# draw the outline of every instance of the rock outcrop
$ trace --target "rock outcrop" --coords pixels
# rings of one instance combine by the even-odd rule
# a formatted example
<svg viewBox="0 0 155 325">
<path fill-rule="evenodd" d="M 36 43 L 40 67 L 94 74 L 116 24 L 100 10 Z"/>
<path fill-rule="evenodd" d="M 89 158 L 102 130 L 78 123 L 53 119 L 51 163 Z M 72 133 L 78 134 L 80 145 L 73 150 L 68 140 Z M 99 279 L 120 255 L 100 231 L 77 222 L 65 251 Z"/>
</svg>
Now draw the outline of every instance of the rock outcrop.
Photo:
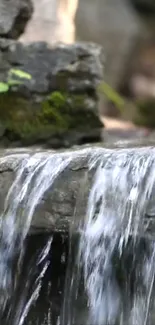
<svg viewBox="0 0 155 325">
<path fill-rule="evenodd" d="M 96 44 L 86 43 L 76 43 L 73 45 L 58 44 L 54 46 L 50 46 L 44 42 L 27 45 L 12 40 L 0 39 L 0 82 L 7 82 L 10 69 L 18 69 L 27 73 L 31 76 L 30 80 L 25 79 L 18 83 L 19 78 L 15 75 L 11 76 L 18 82 L 11 87 L 8 92 L 0 94 L 0 122 L 2 126 L 1 138 L 2 142 L 6 139 L 5 145 L 13 142 L 17 145 L 43 143 L 43 142 L 52 147 L 68 147 L 75 144 L 97 141 L 101 140 L 101 131 L 102 125 L 98 116 L 98 100 L 96 87 L 102 78 L 103 67 L 100 58 L 102 48 Z"/>
<path fill-rule="evenodd" d="M 33 12 L 33 6 L 31 0 L 8 0 L 10 1 L 4 0 L 0 0 L 0 37 L 4 37 L 16 39 L 23 33 L 26 25 L 28 21 L 31 17 Z"/>
</svg>

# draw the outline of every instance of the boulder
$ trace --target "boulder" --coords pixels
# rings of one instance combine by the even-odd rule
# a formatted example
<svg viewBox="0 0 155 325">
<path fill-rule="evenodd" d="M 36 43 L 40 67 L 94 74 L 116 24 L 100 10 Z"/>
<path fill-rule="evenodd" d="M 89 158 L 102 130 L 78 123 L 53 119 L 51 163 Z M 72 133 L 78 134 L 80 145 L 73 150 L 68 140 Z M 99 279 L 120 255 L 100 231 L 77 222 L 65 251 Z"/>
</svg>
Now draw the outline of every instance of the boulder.
<svg viewBox="0 0 155 325">
<path fill-rule="evenodd" d="M 0 81 L 7 81 L 10 69 L 17 69 L 27 73 L 31 76 L 30 80 L 18 78 L 16 74 L 12 76 L 14 85 L 10 87 L 8 92 L 0 94 L 0 121 L 5 128 L 2 138 L 25 145 L 34 144 L 39 142 L 48 144 L 52 147 L 70 146 L 87 142 L 99 141 L 101 138 L 101 130 L 103 125 L 100 121 L 98 115 L 98 98 L 96 89 L 98 84 L 102 79 L 102 75 L 103 67 L 101 63 L 100 57 L 102 50 L 100 46 L 90 43 L 77 43 L 70 45 L 58 44 L 54 46 L 50 46 L 46 43 L 42 42 L 25 45 L 19 42 L 1 39 L 0 42 Z"/>
<path fill-rule="evenodd" d="M 0 36 L 3 37 L 11 38 L 16 39 L 24 32 L 25 27 L 33 12 L 33 8 L 31 0 L 0 0 Z"/>
</svg>

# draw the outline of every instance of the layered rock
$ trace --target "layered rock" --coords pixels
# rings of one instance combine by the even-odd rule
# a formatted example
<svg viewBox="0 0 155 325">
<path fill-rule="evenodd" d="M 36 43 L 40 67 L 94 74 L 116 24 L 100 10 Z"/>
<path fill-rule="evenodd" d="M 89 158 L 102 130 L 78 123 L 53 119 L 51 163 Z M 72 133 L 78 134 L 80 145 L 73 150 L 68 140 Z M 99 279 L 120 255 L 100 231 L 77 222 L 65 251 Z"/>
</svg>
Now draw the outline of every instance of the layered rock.
<svg viewBox="0 0 155 325">
<path fill-rule="evenodd" d="M 0 41 L 0 81 L 7 81 L 10 69 L 14 68 L 26 72 L 31 76 L 31 80 L 22 79 L 20 84 L 17 75 L 12 78 L 17 80 L 17 84 L 11 87 L 8 93 L 0 93 L 0 121 L 2 126 L 1 139 L 6 139 L 6 146 L 8 141 L 15 142 L 15 144 L 34 144 L 40 142 L 45 143 L 53 147 L 70 146 L 74 144 L 79 144 L 87 142 L 98 141 L 101 139 L 101 131 L 102 125 L 98 116 L 98 100 L 96 87 L 98 83 L 102 78 L 102 73 L 103 67 L 101 63 L 100 56 L 102 51 L 101 47 L 95 44 L 78 43 L 73 45 L 67 45 L 59 44 L 54 46 L 50 46 L 44 42 L 25 45 L 19 42 L 2 39 Z"/>
<path fill-rule="evenodd" d="M 26 25 L 28 21 L 31 17 L 33 12 L 33 8 L 31 0 L 8 0 L 10 1 L 4 0 L 0 0 L 0 37 L 4 37 L 16 39 L 23 33 Z"/>
</svg>

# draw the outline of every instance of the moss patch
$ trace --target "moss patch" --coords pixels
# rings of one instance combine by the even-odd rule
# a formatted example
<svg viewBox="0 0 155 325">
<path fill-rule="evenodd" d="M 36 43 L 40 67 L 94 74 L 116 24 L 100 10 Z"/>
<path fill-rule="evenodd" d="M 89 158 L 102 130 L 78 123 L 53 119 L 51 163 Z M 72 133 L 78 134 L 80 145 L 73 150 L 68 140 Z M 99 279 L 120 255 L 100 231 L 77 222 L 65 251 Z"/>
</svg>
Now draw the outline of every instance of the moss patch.
<svg viewBox="0 0 155 325">
<path fill-rule="evenodd" d="M 22 97 L 14 93 L 8 92 L 0 95 L 0 120 L 5 126 L 8 131 L 10 136 L 18 138 L 30 143 L 34 143 L 35 141 L 47 139 L 56 134 L 60 135 L 69 130 L 76 129 L 81 130 L 85 128 L 102 127 L 98 117 L 95 113 L 95 111 L 86 106 L 87 97 L 83 95 L 72 95 L 58 92 L 54 92 L 48 95 L 42 102 L 38 103 L 34 102 L 33 99 L 29 100 Z"/>
</svg>

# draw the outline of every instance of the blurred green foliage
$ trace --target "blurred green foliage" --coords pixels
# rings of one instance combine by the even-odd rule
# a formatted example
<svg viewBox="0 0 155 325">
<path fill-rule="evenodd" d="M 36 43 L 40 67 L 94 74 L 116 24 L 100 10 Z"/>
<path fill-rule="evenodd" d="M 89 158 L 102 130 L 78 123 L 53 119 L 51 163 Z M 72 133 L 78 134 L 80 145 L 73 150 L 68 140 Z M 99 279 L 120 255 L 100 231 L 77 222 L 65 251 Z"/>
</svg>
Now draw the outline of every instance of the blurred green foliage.
<svg viewBox="0 0 155 325">
<path fill-rule="evenodd" d="M 124 108 L 125 102 L 124 98 L 115 90 L 109 85 L 105 82 L 103 81 L 99 84 L 98 89 L 98 93 L 100 94 L 104 94 L 104 95 L 108 101 L 113 103 L 117 108 L 118 109 L 122 112 Z"/>
</svg>

